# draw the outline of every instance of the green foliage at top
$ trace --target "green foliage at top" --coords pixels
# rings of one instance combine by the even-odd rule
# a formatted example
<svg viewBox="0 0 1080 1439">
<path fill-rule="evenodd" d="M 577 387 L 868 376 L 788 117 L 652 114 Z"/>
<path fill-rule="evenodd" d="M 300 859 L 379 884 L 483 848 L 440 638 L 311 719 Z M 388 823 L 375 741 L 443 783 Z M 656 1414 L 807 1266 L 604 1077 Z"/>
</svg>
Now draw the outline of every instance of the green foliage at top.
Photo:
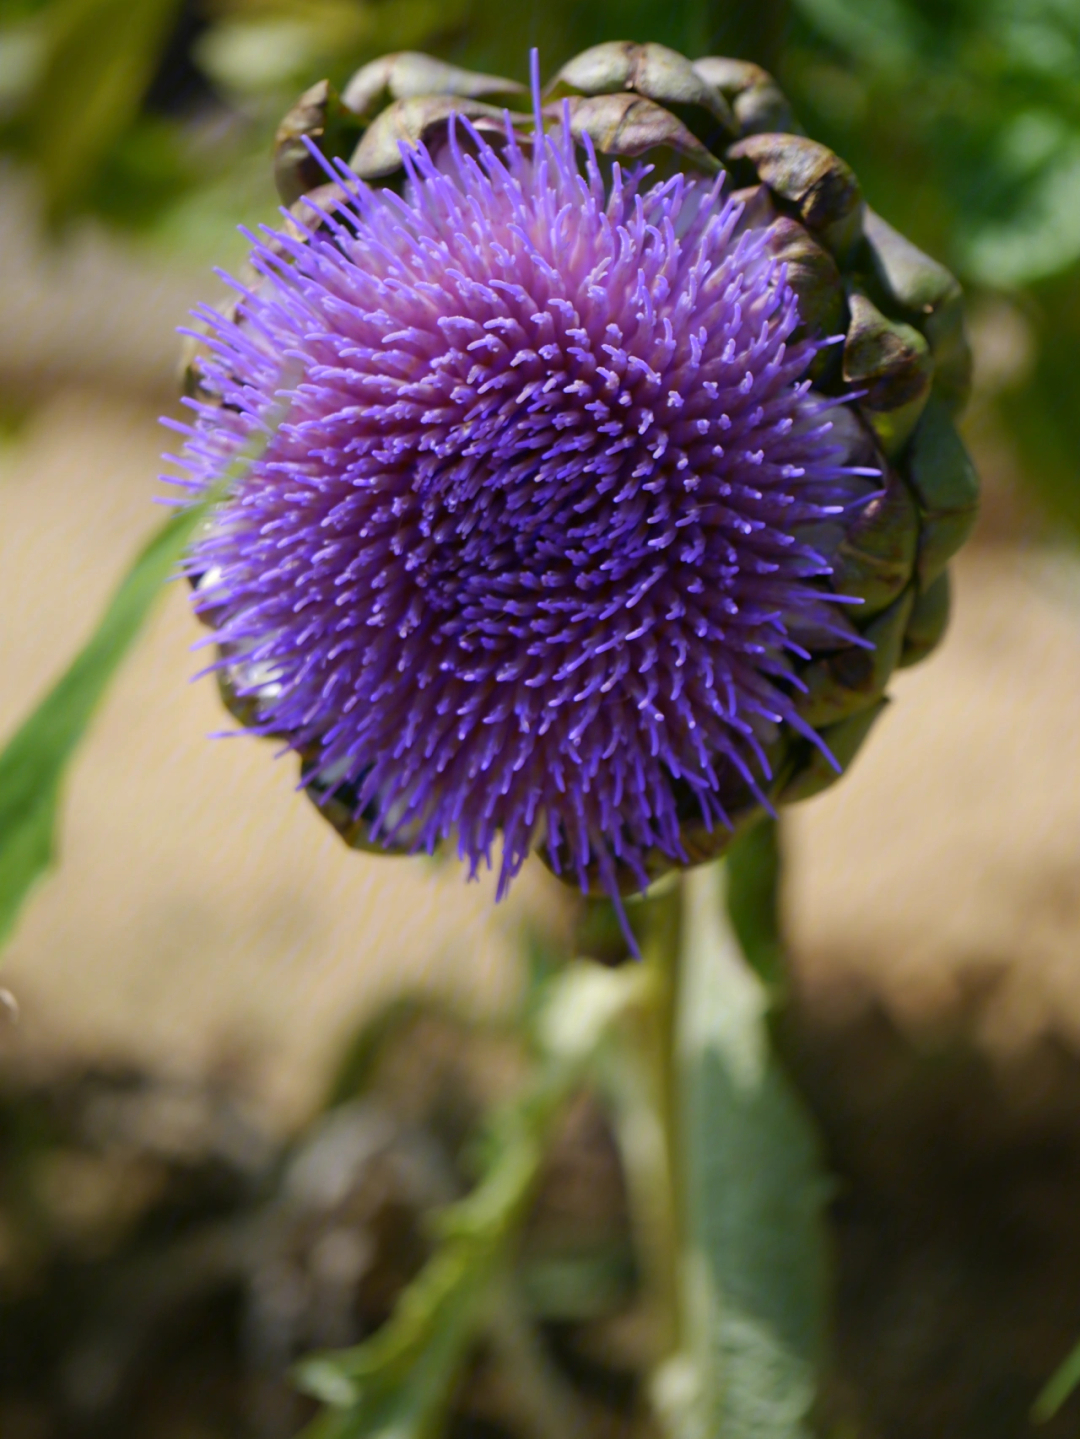
<svg viewBox="0 0 1080 1439">
<path fill-rule="evenodd" d="M 1024 285 L 1056 275 L 1080 262 L 1080 6 L 1073 0 L 801 0 L 793 0 L 798 19 L 781 70 L 804 111 L 813 111 L 814 128 L 843 149 L 860 174 L 873 202 L 888 210 L 903 231 L 922 230 L 945 260 L 971 282 L 997 287 Z"/>
<path fill-rule="evenodd" d="M 537 45 L 548 73 L 580 49 L 616 35 L 646 35 L 693 54 L 714 50 L 772 58 L 784 0 L 764 0 L 753 6 L 727 6 L 707 1 L 597 0 L 586 6 L 571 0 L 533 0 L 508 6 L 501 0 L 227 0 L 201 5 L 179 0 L 10 0 L 0 11 L 0 145 L 30 163 L 39 178 L 47 221 L 56 229 L 85 212 L 126 227 L 162 226 L 181 205 L 197 204 L 200 192 L 222 188 L 220 223 L 224 231 L 237 221 L 235 181 L 257 154 L 263 164 L 276 123 L 297 93 L 324 75 L 341 84 L 358 65 L 387 51 L 422 48 L 472 66 L 526 79 L 529 47 Z M 162 81 L 175 80 L 178 67 L 193 69 L 203 81 L 200 95 L 164 107 L 156 96 Z M 188 229 L 166 227 L 165 234 L 186 235 Z M 267 190 L 263 203 L 271 214 L 274 202 Z"/>
<path fill-rule="evenodd" d="M 38 174 L 47 220 L 56 228 L 87 211 L 119 226 L 151 228 L 165 241 L 222 257 L 235 223 L 273 217 L 276 205 L 266 157 L 277 120 L 299 91 L 324 75 L 339 83 L 363 62 L 392 49 L 422 48 L 473 68 L 525 78 L 528 47 L 538 45 L 545 74 L 587 45 L 616 37 L 659 40 L 692 55 L 724 53 L 755 60 L 776 71 L 807 128 L 853 162 L 870 202 L 919 244 L 951 265 L 970 290 L 1009 295 L 1030 332 L 1032 354 L 994 398 L 996 414 L 1021 458 L 1024 475 L 1054 518 L 1080 533 L 1080 235 L 1080 0 L 597 0 L 587 5 L 568 0 L 248 0 L 9 0 L 0 11 L 0 146 L 20 156 Z M 201 79 L 201 92 L 184 105 L 161 105 L 160 92 L 180 66 Z"/>
<path fill-rule="evenodd" d="M 531 46 L 538 46 L 544 75 L 551 74 L 565 61 L 586 47 L 613 39 L 655 40 L 692 56 L 715 52 L 771 62 L 777 57 L 777 42 L 782 34 L 786 0 L 758 0 L 754 3 L 726 4 L 711 0 L 671 0 L 663 5 L 654 0 L 595 0 L 585 5 L 576 0 L 532 0 L 511 6 L 500 0 L 459 0 L 461 20 L 443 53 L 474 68 L 487 69 L 523 80 L 527 79 L 527 54 Z"/>
<path fill-rule="evenodd" d="M 1025 477 L 1056 519 L 1080 533 L 1080 374 L 1074 360 L 1080 342 L 1080 0 L 792 0 L 793 21 L 778 73 L 808 129 L 852 162 L 870 202 L 916 242 L 949 263 L 975 298 L 989 290 L 1010 296 L 1030 329 L 1032 355 L 995 399 L 999 420 L 1019 452 Z"/>
<path fill-rule="evenodd" d="M 47 217 L 55 223 L 98 197 L 114 197 L 126 164 L 135 163 L 130 185 L 138 211 L 172 196 L 173 185 L 163 183 L 155 165 L 138 166 L 138 150 L 145 147 L 147 131 L 134 125 L 177 15 L 180 0 L 56 0 L 33 14 L 22 14 L 5 43 L 15 47 L 15 56 L 0 74 L 0 100 L 5 82 L 11 112 L 7 129 L 9 143 L 32 163 L 39 175 Z M 169 158 L 166 170 L 174 180 L 179 166 L 168 137 L 161 133 L 157 159 Z M 103 189 L 98 182 L 103 174 L 113 178 Z"/>
</svg>

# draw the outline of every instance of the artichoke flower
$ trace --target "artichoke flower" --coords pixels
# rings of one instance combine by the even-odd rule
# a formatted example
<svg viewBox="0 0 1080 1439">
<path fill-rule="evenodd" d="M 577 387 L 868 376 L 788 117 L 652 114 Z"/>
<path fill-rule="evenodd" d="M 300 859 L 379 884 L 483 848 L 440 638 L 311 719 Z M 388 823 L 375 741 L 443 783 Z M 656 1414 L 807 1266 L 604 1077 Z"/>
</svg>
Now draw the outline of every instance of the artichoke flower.
<svg viewBox="0 0 1080 1439">
<path fill-rule="evenodd" d="M 251 267 L 229 312 L 201 311 L 185 378 L 194 415 L 181 458 L 191 493 L 216 480 L 278 402 L 287 412 L 263 454 L 218 510 L 188 560 L 195 606 L 219 645 L 216 671 L 226 704 L 243 725 L 298 752 L 305 792 L 354 847 L 428 853 L 452 839 L 473 873 L 499 855 L 501 893 L 531 850 L 586 893 L 632 893 L 670 869 L 710 860 L 761 813 L 819 791 L 848 766 L 882 708 L 891 671 L 928 655 L 948 622 L 948 562 L 973 525 L 978 482 L 952 422 L 967 393 L 970 365 L 956 280 L 867 208 L 849 165 L 800 131 L 774 79 L 749 63 L 713 57 L 692 62 L 658 44 L 601 44 L 570 61 L 532 101 L 518 84 L 405 52 L 365 65 L 338 94 L 326 81 L 305 92 L 278 130 L 274 173 L 288 212 L 282 228 L 252 237 Z"/>
</svg>

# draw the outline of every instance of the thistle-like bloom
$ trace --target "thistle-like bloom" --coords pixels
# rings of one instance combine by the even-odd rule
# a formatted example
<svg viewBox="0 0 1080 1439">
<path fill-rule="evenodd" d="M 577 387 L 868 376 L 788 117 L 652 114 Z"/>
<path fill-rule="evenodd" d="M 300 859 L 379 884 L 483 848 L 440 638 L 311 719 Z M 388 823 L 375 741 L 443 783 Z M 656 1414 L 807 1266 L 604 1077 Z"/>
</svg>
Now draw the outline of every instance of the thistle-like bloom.
<svg viewBox="0 0 1080 1439">
<path fill-rule="evenodd" d="M 649 880 L 648 855 L 686 861 L 680 827 L 687 818 L 721 829 L 769 784 L 768 747 L 784 726 L 818 742 L 797 712 L 794 664 L 810 635 L 850 645 L 854 634 L 825 583 L 830 563 L 807 542 L 808 528 L 851 501 L 851 482 L 805 374 L 820 341 L 791 341 L 800 318 L 768 225 L 753 229 L 718 181 L 599 168 L 589 148 L 581 161 L 567 130 L 529 146 L 508 132 L 498 149 L 460 119 L 440 154 L 409 150 L 404 195 L 369 188 L 341 166 L 348 201 L 304 232 L 270 233 L 253 248 L 259 283 L 246 289 L 232 320 L 206 311 L 212 357 L 203 368 L 222 405 L 197 404 L 183 459 L 195 491 L 217 479 L 284 390 L 288 414 L 191 557 L 198 610 L 210 620 L 237 687 L 257 708 L 256 731 L 281 737 L 304 756 L 309 780 L 367 817 L 369 839 L 429 851 L 452 835 L 473 872 L 501 846 L 501 891 L 537 842 L 584 886 Z"/>
</svg>

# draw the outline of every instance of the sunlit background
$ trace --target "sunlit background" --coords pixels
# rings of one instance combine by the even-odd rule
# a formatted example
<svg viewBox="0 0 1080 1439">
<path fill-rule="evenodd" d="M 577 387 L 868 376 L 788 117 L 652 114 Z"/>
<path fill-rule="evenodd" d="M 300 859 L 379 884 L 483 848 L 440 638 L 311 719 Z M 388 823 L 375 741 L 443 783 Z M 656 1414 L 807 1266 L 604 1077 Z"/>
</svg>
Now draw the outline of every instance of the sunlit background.
<svg viewBox="0 0 1080 1439">
<path fill-rule="evenodd" d="M 874 1130 L 866 1105 L 917 1091 L 895 1145 L 927 1163 L 949 1139 L 919 1057 L 964 1071 L 965 1099 L 943 1106 L 970 1139 L 972 1113 L 991 1114 L 971 1165 L 1005 1166 L 1035 1153 L 1023 1194 L 1002 1201 L 1038 1250 L 1027 1291 L 1000 1276 L 988 1303 L 1044 1327 L 1014 1363 L 1053 1367 L 1063 1335 L 1080 1330 L 1076 1206 L 1080 1151 L 1080 509 L 1080 0 L 589 0 L 311 0 L 2 0 L 0 37 L 0 733 L 7 735 L 84 639 L 124 566 L 158 520 L 159 414 L 176 412 L 176 329 L 192 304 L 223 293 L 211 266 L 237 266 L 245 248 L 234 227 L 276 216 L 269 150 L 276 123 L 301 90 L 389 50 L 417 49 L 523 80 L 532 44 L 546 73 L 599 39 L 632 38 L 756 60 L 775 72 L 807 131 L 850 160 L 873 207 L 958 274 L 967 290 L 977 375 L 963 430 L 985 483 L 981 525 L 956 567 L 953 628 L 932 659 L 893 681 L 893 704 L 848 778 L 786 818 L 786 921 L 802 999 L 809 1082 L 834 1105 L 838 1135 Z M 27 908 L 0 975 L 20 1012 L 0 1009 L 0 1083 L 13 1093 L 92 1066 L 123 1068 L 186 1087 L 227 1082 L 269 1135 L 285 1136 L 312 1116 L 352 1031 L 374 1005 L 419 984 L 475 1014 L 503 1013 L 520 990 L 522 929 L 566 933 L 567 897 L 538 864 L 498 909 L 490 882 L 467 885 L 458 866 L 349 853 L 295 789 L 291 766 L 251 739 L 208 739 L 226 726 L 212 684 L 194 683 L 199 635 L 178 585 L 157 613 L 79 753 L 65 798 L 60 863 Z M 980 1410 L 904 1411 L 901 1361 L 881 1381 L 898 1392 L 880 1435 L 1018 1435 L 1026 1431 L 1006 1388 Z M 893 1287 L 903 1334 L 965 1310 L 956 1255 L 944 1242 Z M 2 1439 L 81 1435 L 26 1399 L 6 1401 L 0 1374 Z M 170 1427 L 101 1431 L 193 1439 L 230 1430 Z M 11 1257 L 0 1186 L 0 1281 Z M 900 1183 L 879 1155 L 881 1193 Z"/>
</svg>

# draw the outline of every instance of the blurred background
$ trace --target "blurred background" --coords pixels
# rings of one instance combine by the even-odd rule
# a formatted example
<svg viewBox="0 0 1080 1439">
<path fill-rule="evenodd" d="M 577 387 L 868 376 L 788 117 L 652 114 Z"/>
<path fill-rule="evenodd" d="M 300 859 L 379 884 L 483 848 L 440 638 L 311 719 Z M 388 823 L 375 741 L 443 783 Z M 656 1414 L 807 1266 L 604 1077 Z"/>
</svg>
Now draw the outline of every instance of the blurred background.
<svg viewBox="0 0 1080 1439">
<path fill-rule="evenodd" d="M 269 150 L 278 120 L 301 90 L 389 50 L 417 49 L 522 80 L 534 44 L 545 74 L 600 39 L 629 38 L 751 59 L 775 72 L 807 131 L 851 161 L 874 208 L 959 275 L 967 290 L 977 378 L 964 429 L 986 489 L 980 528 L 957 564 L 951 633 L 930 661 L 894 680 L 892 706 L 848 779 L 785 818 L 785 918 L 798 991 L 789 1050 L 820 1120 L 839 1185 L 832 1213 L 840 1276 L 833 1429 L 836 1439 L 1026 1434 L 1032 1397 L 1080 1332 L 1080 228 L 1080 0 L 310 0 L 0 0 L 0 734 L 8 734 L 75 651 L 140 540 L 154 528 L 162 413 L 176 413 L 176 330 L 192 304 L 224 294 L 212 266 L 236 269 L 246 248 L 235 227 L 276 218 Z M 465 885 L 457 867 L 347 852 L 261 745 L 205 738 L 224 726 L 213 686 L 192 683 L 199 635 L 178 586 L 159 610 L 81 750 L 66 792 L 61 863 L 30 904 L 5 960 L 0 1018 L 0 1434 L 5 1439 L 193 1439 L 292 1435 L 301 1417 L 280 1376 L 297 1346 L 347 1340 L 386 1309 L 395 1271 L 415 1268 L 418 1211 L 453 1194 L 467 1123 L 516 1071 L 510 1024 L 528 984 L 522 948 L 566 939 L 571 901 L 538 865 L 497 910 L 489 882 Z M 623 1226 L 620 1181 L 600 1119 L 584 1111 L 570 1124 L 534 1230 L 539 1253 Z M 632 1427 L 632 1337 L 574 1338 L 577 1369 L 594 1374 L 604 1432 Z M 458 1416 L 468 1433 L 544 1432 L 508 1412 L 494 1366 Z M 426 1039 L 403 1068 L 378 1055 L 387 1018 Z M 1044 1433 L 1077 1433 L 1077 1400 Z M 619 1253 L 593 1286 L 622 1282 Z M 424 1013 L 394 1002 L 416 991 L 428 997 Z M 565 1294 L 550 1323 L 574 1328 Z"/>
</svg>

